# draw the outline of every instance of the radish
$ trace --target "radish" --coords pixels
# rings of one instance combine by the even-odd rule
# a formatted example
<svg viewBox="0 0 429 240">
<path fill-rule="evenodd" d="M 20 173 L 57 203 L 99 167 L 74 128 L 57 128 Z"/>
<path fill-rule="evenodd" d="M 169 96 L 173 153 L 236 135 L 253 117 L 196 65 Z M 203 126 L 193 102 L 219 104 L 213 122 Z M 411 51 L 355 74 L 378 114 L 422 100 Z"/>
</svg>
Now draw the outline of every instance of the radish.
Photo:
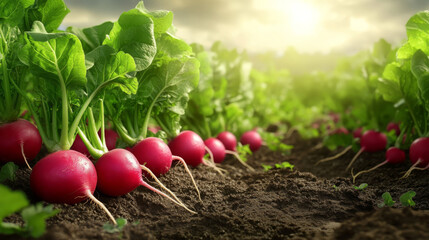
<svg viewBox="0 0 429 240">
<path fill-rule="evenodd" d="M 209 138 L 205 140 L 204 143 L 211 151 L 213 155 L 213 159 L 215 163 L 221 163 L 223 162 L 226 155 L 226 149 L 224 145 L 223 145 L 221 141 L 215 138 Z"/>
<path fill-rule="evenodd" d="M 221 141 L 216 138 L 209 138 L 204 141 L 204 143 L 211 151 L 213 155 L 213 159 L 215 163 L 221 163 L 223 162 L 226 155 L 226 154 L 230 154 L 234 156 L 239 162 L 251 170 L 254 171 L 254 169 L 243 161 L 240 157 L 237 152 L 226 150 L 224 145 L 223 145 Z"/>
<path fill-rule="evenodd" d="M 38 130 L 33 124 L 26 120 L 22 119 L 18 119 L 17 121 L 9 123 L 4 124 L 0 126 L 0 163 L 11 162 L 18 164 L 25 164 L 31 169 L 28 162 L 34 159 L 38 154 L 42 146 L 42 140 Z"/>
<path fill-rule="evenodd" d="M 247 132 L 246 132 L 241 136 L 240 140 L 241 144 L 245 145 L 249 145 L 250 148 L 252 152 L 254 152 L 258 150 L 261 147 L 262 143 L 262 139 L 258 132 L 252 130 Z"/>
<path fill-rule="evenodd" d="M 348 165 L 346 169 L 347 172 L 349 168 L 350 168 L 360 154 L 365 151 L 366 152 L 374 152 L 381 151 L 386 148 L 387 142 L 387 138 L 385 134 L 371 130 L 367 130 L 362 136 L 360 140 L 361 149 L 356 154 Z M 339 153 L 334 156 L 322 159 L 318 161 L 315 165 L 319 164 L 320 163 L 330 161 L 339 158 L 351 149 L 352 149 L 352 146 L 347 146 L 343 151 Z"/>
<path fill-rule="evenodd" d="M 181 157 L 177 156 L 173 156 L 169 147 L 161 139 L 153 137 L 149 137 L 141 141 L 133 147 L 131 151 L 134 155 L 140 164 L 150 169 L 153 174 L 157 177 L 161 175 L 166 174 L 169 170 L 172 164 L 172 160 L 177 160 L 183 164 L 195 187 L 198 194 L 200 201 L 201 199 L 199 190 L 191 173 L 185 161 Z M 145 177 L 149 177 L 149 175 L 145 173 Z"/>
<path fill-rule="evenodd" d="M 221 141 L 225 148 L 227 150 L 236 152 L 237 151 L 236 147 L 237 143 L 236 137 L 231 132 L 225 131 L 218 134 L 217 139 Z"/>
<path fill-rule="evenodd" d="M 106 129 L 105 132 L 105 139 L 107 148 L 109 151 L 115 149 L 116 147 L 116 143 L 119 137 L 118 133 L 111 129 Z M 98 133 L 99 137 L 101 134 L 101 133 L 99 130 Z"/>
<path fill-rule="evenodd" d="M 345 134 L 345 135 L 349 134 L 349 131 L 344 127 L 340 127 L 330 132 L 329 135 L 338 134 Z"/>
<path fill-rule="evenodd" d="M 339 114 L 332 112 L 328 114 L 331 119 L 334 123 L 338 123 L 339 122 L 341 117 L 340 116 Z"/>
<path fill-rule="evenodd" d="M 362 134 L 363 128 L 361 127 L 358 128 L 353 131 L 353 138 L 358 138 L 359 140 L 362 136 Z"/>
<path fill-rule="evenodd" d="M 81 202 L 86 199 L 89 198 L 103 209 L 108 215 L 112 222 L 116 224 L 114 217 L 112 215 L 102 203 L 93 196 L 97 183 L 97 175 L 96 170 L 93 164 L 85 155 L 73 150 L 65 150 L 61 151 L 55 152 L 40 160 L 33 168 L 30 178 L 31 187 L 36 194 L 46 202 L 55 203 L 60 203 L 73 204 Z"/>
<path fill-rule="evenodd" d="M 81 153 L 89 158 L 91 158 L 91 156 L 87 148 L 79 135 L 80 134 L 77 134 L 75 139 L 70 149 Z"/>
<path fill-rule="evenodd" d="M 158 126 L 150 126 L 149 125 L 148 130 L 155 134 L 160 130 L 162 129 Z"/>
<path fill-rule="evenodd" d="M 184 159 L 185 162 L 189 165 L 196 167 L 201 164 L 212 167 L 222 175 L 221 169 L 215 166 L 214 159 L 213 155 L 209 148 L 205 146 L 204 142 L 199 135 L 194 132 L 190 131 L 183 131 L 171 141 L 168 145 L 173 155 L 179 156 Z M 208 163 L 204 161 L 204 156 L 206 151 L 208 152 L 212 161 Z"/>
<path fill-rule="evenodd" d="M 132 191 L 139 186 L 143 186 L 167 198 L 180 206 L 193 213 L 196 213 L 189 209 L 170 191 L 169 191 L 176 200 L 173 199 L 164 193 L 153 187 L 147 183 L 142 179 L 142 168 L 147 171 L 149 170 L 143 166 L 141 166 L 135 156 L 130 152 L 124 149 L 115 149 L 104 154 L 97 162 L 95 167 L 97 171 L 98 181 L 97 188 L 103 193 L 110 196 L 118 196 L 123 195 Z"/>
<path fill-rule="evenodd" d="M 354 157 L 347 166 L 346 171 L 350 168 L 355 161 L 362 152 L 376 152 L 381 151 L 385 149 L 387 144 L 387 138 L 385 134 L 371 130 L 367 130 L 362 136 L 360 140 L 360 143 L 361 147 Z"/>
<path fill-rule="evenodd" d="M 402 178 L 405 178 L 409 176 L 413 170 L 417 169 L 418 170 L 425 170 L 429 168 L 429 137 L 423 137 L 415 140 L 413 142 L 410 147 L 409 154 L 410 160 L 413 164 L 410 168 L 404 175 Z M 416 166 L 420 166 L 422 168 L 420 168 Z"/>
<path fill-rule="evenodd" d="M 387 132 L 389 132 L 394 130 L 397 137 L 398 136 L 399 136 L 401 131 L 400 130 L 399 124 L 392 122 L 388 123 L 388 124 L 386 128 Z"/>
<path fill-rule="evenodd" d="M 354 184 L 355 182 L 356 177 L 364 173 L 367 173 L 372 171 L 388 163 L 393 164 L 398 164 L 404 162 L 406 157 L 405 154 L 405 152 L 398 148 L 394 147 L 390 147 L 386 152 L 385 158 L 387 159 L 381 163 L 370 169 L 359 172 L 355 175 L 354 176 L 352 172 L 353 182 Z"/>
</svg>

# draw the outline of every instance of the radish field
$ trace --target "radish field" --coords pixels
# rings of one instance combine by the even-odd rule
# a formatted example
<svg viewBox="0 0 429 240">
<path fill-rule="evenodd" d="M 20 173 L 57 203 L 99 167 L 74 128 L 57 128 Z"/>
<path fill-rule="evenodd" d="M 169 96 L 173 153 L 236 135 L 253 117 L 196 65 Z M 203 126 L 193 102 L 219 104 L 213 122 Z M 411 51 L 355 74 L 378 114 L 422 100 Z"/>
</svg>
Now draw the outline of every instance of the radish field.
<svg viewBox="0 0 429 240">
<path fill-rule="evenodd" d="M 363 50 L 341 54 L 300 53 L 290 48 L 283 54 L 231 47 L 227 41 L 200 42 L 198 37 L 190 41 L 181 38 L 174 11 L 151 9 L 142 2 L 108 21 L 89 26 L 64 26 L 66 16 L 73 13 L 62 0 L 1 0 L 0 5 L 0 239 L 302 239 L 429 239 L 429 209 L 429 11 L 416 11 L 401 28 L 406 38 L 398 44 L 381 38 Z M 302 21 L 301 30 L 311 31 L 311 18 Z M 291 13 L 291 19 L 300 19 Z"/>
</svg>

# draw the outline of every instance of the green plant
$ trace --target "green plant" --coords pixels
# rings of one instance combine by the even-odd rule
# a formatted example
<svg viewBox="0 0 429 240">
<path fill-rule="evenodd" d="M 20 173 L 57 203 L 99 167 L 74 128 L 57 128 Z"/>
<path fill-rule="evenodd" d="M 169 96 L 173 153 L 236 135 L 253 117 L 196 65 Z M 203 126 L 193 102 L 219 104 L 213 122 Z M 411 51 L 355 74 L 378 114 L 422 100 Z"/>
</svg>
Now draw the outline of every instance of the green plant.
<svg viewBox="0 0 429 240">
<path fill-rule="evenodd" d="M 0 173 L 0 183 L 6 181 L 6 180 L 15 181 L 16 179 L 16 174 L 15 174 L 18 169 L 18 166 L 12 162 L 8 162 L 1 168 Z"/>
<path fill-rule="evenodd" d="M 383 203 L 378 204 L 378 207 L 382 208 L 382 207 L 386 206 L 390 207 L 394 205 L 395 203 L 395 201 L 393 201 L 392 197 L 389 192 L 386 192 L 382 194 L 382 197 L 384 201 Z"/>
<path fill-rule="evenodd" d="M 412 198 L 416 195 L 416 192 L 414 191 L 408 191 L 400 196 L 400 201 L 402 205 L 402 206 L 406 207 L 410 206 L 411 207 L 416 205 Z"/>
<path fill-rule="evenodd" d="M 44 220 L 55 215 L 60 211 L 57 209 L 53 209 L 52 205 L 45 206 L 41 203 L 37 203 L 36 205 L 30 205 L 24 193 L 17 191 L 12 191 L 7 187 L 0 184 L 0 234 L 4 234 L 8 235 L 15 234 L 25 237 L 31 237 L 36 238 L 42 236 L 46 229 L 46 224 Z M 4 218 L 12 214 L 17 212 L 22 209 L 23 209 L 20 214 L 24 221 L 23 225 L 7 222 L 3 222 Z"/>
<path fill-rule="evenodd" d="M 368 187 L 368 184 L 367 183 L 363 183 L 358 186 L 354 186 L 353 185 L 354 189 L 358 190 L 362 190 Z"/>
<path fill-rule="evenodd" d="M 272 169 L 274 167 L 278 169 L 283 169 L 288 168 L 292 171 L 294 167 L 294 165 L 290 164 L 291 163 L 284 161 L 286 162 L 283 162 L 279 164 L 275 164 L 274 166 L 262 164 L 260 165 L 263 167 L 264 171 L 268 171 Z"/>
<path fill-rule="evenodd" d="M 109 222 L 110 223 L 105 223 L 103 226 L 103 230 L 109 233 L 114 233 L 121 232 L 123 229 L 127 224 L 127 220 L 123 218 L 118 218 L 116 219 L 117 225 L 114 225 Z M 133 225 L 136 225 L 134 221 Z"/>
</svg>

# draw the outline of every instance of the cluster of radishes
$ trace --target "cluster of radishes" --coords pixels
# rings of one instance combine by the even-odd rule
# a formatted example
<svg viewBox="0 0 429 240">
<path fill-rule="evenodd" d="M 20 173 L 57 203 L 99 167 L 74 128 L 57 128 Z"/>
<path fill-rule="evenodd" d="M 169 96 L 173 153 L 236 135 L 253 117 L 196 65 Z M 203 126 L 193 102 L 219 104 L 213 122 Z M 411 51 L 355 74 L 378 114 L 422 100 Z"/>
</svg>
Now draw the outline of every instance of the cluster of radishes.
<svg viewBox="0 0 429 240">
<path fill-rule="evenodd" d="M 353 137 L 359 139 L 361 148 L 360 149 L 347 166 L 346 171 L 348 171 L 361 153 L 363 152 L 367 152 L 371 153 L 385 150 L 387 146 L 387 139 L 386 134 L 372 130 L 369 130 L 362 134 L 362 128 L 358 128 L 353 131 Z M 413 170 L 422 170 L 429 169 L 429 137 L 420 137 L 413 141 L 409 150 L 409 157 L 412 164 L 413 164 L 403 177 L 408 177 Z M 395 164 L 403 163 L 406 159 L 406 155 L 404 151 L 397 147 L 391 147 L 386 150 L 385 161 L 367 170 L 364 170 L 355 174 L 352 171 L 353 181 L 361 174 L 370 172 L 388 163 Z M 397 137 L 400 137 L 400 129 L 399 124 L 391 122 L 386 127 L 387 132 L 394 131 Z M 316 163 L 320 163 L 330 161 L 338 158 L 351 149 L 351 145 L 335 156 L 323 159 Z M 333 134 L 349 134 L 348 130 L 342 127 L 337 129 L 340 129 Z"/>
<path fill-rule="evenodd" d="M 100 206 L 115 224 L 115 219 L 105 206 L 92 195 L 96 188 L 104 194 L 111 196 L 119 196 L 129 193 L 139 186 L 143 186 L 169 199 L 178 205 L 193 213 L 196 213 L 184 205 L 176 195 L 163 185 L 157 178 L 170 170 L 173 161 L 177 160 L 183 164 L 189 174 L 201 200 L 198 188 L 187 165 L 195 167 L 201 164 L 215 167 L 214 163 L 222 163 L 227 153 L 237 155 L 236 151 L 237 141 L 233 134 L 226 131 L 221 133 L 215 138 L 210 138 L 204 141 L 195 132 L 185 130 L 167 144 L 159 138 L 151 137 L 144 139 L 131 148 L 125 149 L 115 149 L 118 135 L 114 130 L 105 130 L 106 145 L 109 151 L 100 157 L 94 164 L 90 159 L 88 151 L 78 134 L 71 150 L 57 151 L 46 156 L 36 163 L 32 170 L 30 181 L 31 187 L 40 198 L 47 202 L 72 204 L 80 202 L 89 198 Z M 14 122 L 0 125 L 0 162 L 7 162 L 11 161 L 20 164 L 27 163 L 36 158 L 42 146 L 42 140 L 36 126 L 22 118 Z M 240 141 L 244 145 L 248 144 L 252 151 L 258 150 L 262 144 L 262 139 L 256 131 L 250 131 L 243 134 Z M 153 179 L 171 195 L 169 195 L 151 186 L 143 180 L 142 168 L 145 176 Z M 206 162 L 204 158 L 206 151 L 210 153 L 213 163 Z"/>
</svg>

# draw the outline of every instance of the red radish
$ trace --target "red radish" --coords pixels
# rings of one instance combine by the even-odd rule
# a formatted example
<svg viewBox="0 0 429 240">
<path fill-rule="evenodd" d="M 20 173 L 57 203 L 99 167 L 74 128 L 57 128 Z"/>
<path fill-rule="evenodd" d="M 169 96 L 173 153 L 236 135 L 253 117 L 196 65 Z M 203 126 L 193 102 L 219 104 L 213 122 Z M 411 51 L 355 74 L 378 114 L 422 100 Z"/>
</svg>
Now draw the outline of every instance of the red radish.
<svg viewBox="0 0 429 240">
<path fill-rule="evenodd" d="M 254 169 L 243 161 L 237 153 L 233 151 L 227 150 L 225 148 L 221 141 L 216 138 L 209 138 L 204 141 L 204 142 L 206 146 L 210 149 L 213 155 L 213 159 L 215 163 L 221 163 L 223 162 L 226 155 L 227 154 L 231 154 L 242 164 L 251 170 L 254 171 Z"/>
<path fill-rule="evenodd" d="M 34 125 L 26 120 L 22 119 L 18 119 L 17 121 L 9 123 L 4 124 L 0 126 L 0 163 L 3 163 L 11 161 L 17 164 L 22 164 L 26 163 L 29 168 L 31 169 L 27 161 L 30 161 L 34 159 L 40 151 L 42 144 L 42 140 L 38 130 Z"/>
<path fill-rule="evenodd" d="M 157 177 L 161 175 L 166 174 L 169 170 L 172 164 L 172 160 L 177 160 L 181 162 L 184 166 L 192 181 L 197 191 L 198 195 L 201 200 L 200 193 L 193 177 L 190 171 L 187 166 L 186 162 L 180 157 L 172 155 L 170 148 L 161 139 L 153 137 L 149 137 L 141 141 L 134 146 L 131 151 L 134 155 L 140 164 L 150 169 L 153 174 Z M 145 176 L 148 177 L 151 176 L 145 172 Z"/>
<path fill-rule="evenodd" d="M 385 149 L 387 144 L 387 138 L 385 134 L 371 130 L 367 130 L 362 136 L 360 140 L 361 149 L 360 149 L 354 157 L 349 164 L 346 169 L 347 172 L 349 168 L 350 168 L 355 161 L 362 152 L 376 152 L 381 151 Z"/>
<path fill-rule="evenodd" d="M 258 150 L 261 147 L 262 143 L 262 139 L 258 132 L 252 130 L 252 131 L 245 132 L 241 137 L 240 142 L 244 145 L 249 145 L 250 148 L 252 152 L 254 152 Z"/>
<path fill-rule="evenodd" d="M 171 151 L 174 155 L 182 157 L 188 165 L 195 167 L 201 164 L 204 164 L 203 158 L 205 154 L 205 147 L 204 142 L 199 135 L 191 131 L 183 131 L 168 144 Z"/>
<path fill-rule="evenodd" d="M 345 135 L 349 134 L 349 131 L 344 127 L 340 127 L 334 130 L 329 133 L 330 135 L 337 134 L 345 134 Z"/>
<path fill-rule="evenodd" d="M 80 134 L 77 134 L 75 140 L 70 148 L 70 149 L 78 152 L 81 153 L 89 158 L 91 157 L 91 156 L 87 148 L 79 135 Z"/>
<path fill-rule="evenodd" d="M 155 134 L 160 130 L 162 129 L 158 126 L 153 126 L 155 127 L 150 126 L 149 125 L 148 130 Z"/>
<path fill-rule="evenodd" d="M 219 139 L 223 144 L 226 150 L 228 150 L 236 152 L 236 148 L 237 142 L 235 135 L 230 132 L 226 131 L 225 131 L 218 134 L 217 139 Z"/>
<path fill-rule="evenodd" d="M 330 118 L 331 118 L 334 123 L 338 123 L 340 120 L 340 115 L 336 113 L 332 112 L 328 114 Z"/>
<path fill-rule="evenodd" d="M 118 196 L 123 195 L 132 191 L 139 186 L 143 186 L 169 199 L 180 206 L 191 212 L 196 213 L 189 209 L 173 194 L 177 201 L 145 182 L 142 178 L 142 167 L 134 155 L 130 152 L 124 149 L 115 149 L 106 153 L 100 158 L 98 160 L 95 167 L 97 171 L 98 181 L 97 188 L 103 193 L 110 196 Z"/>
<path fill-rule="evenodd" d="M 361 127 L 358 128 L 353 131 L 353 137 L 355 138 L 359 138 L 359 140 L 362 136 L 362 134 L 363 128 Z"/>
<path fill-rule="evenodd" d="M 189 165 L 196 167 L 201 164 L 212 167 L 215 170 L 222 174 L 221 169 L 215 166 L 214 159 L 213 155 L 209 148 L 205 146 L 204 142 L 199 135 L 194 132 L 190 131 L 183 131 L 171 141 L 168 145 L 173 155 L 179 156 Z M 206 150 L 210 154 L 210 158 L 213 162 L 210 164 L 204 161 L 204 157 Z"/>
<path fill-rule="evenodd" d="M 115 220 L 111 214 L 104 205 L 93 196 L 97 183 L 97 175 L 96 170 L 93 164 L 85 155 L 73 150 L 65 150 L 61 151 L 55 152 L 40 160 L 33 168 L 30 178 L 31 187 L 36 194 L 46 202 L 55 203 L 60 203 L 73 204 L 81 202 L 88 198 L 89 198 L 101 207 L 108 215 L 112 221 L 116 224 Z"/>
<path fill-rule="evenodd" d="M 404 162 L 406 157 L 405 154 L 405 152 L 398 148 L 394 147 L 390 147 L 386 152 L 386 154 L 385 156 L 386 160 L 381 163 L 370 169 L 359 172 L 355 175 L 352 174 L 353 178 L 353 184 L 355 181 L 356 177 L 364 173 L 367 173 L 372 171 L 388 163 L 393 164 L 398 164 Z"/>
<path fill-rule="evenodd" d="M 386 128 L 387 132 L 393 131 L 394 129 L 396 136 L 398 136 L 400 135 L 400 129 L 399 124 L 392 122 L 390 122 L 387 126 Z"/>
<path fill-rule="evenodd" d="M 204 144 L 210 149 L 213 154 L 213 159 L 215 163 L 221 163 L 223 162 L 226 155 L 226 151 L 225 147 L 220 140 L 219 140 L 215 138 L 209 138 L 204 141 Z"/>
<path fill-rule="evenodd" d="M 109 151 L 115 149 L 116 147 L 116 143 L 119 137 L 118 133 L 117 133 L 113 130 L 109 129 L 105 129 L 105 139 L 107 148 Z M 99 137 L 101 135 L 100 130 L 98 133 Z"/>
<path fill-rule="evenodd" d="M 424 170 L 429 168 L 429 137 L 423 137 L 415 140 L 413 142 L 410 147 L 409 154 L 410 160 L 413 164 L 403 177 L 404 178 L 409 176 L 413 170 L 417 169 L 420 170 Z M 420 168 L 416 167 L 418 166 L 422 167 Z"/>
</svg>

